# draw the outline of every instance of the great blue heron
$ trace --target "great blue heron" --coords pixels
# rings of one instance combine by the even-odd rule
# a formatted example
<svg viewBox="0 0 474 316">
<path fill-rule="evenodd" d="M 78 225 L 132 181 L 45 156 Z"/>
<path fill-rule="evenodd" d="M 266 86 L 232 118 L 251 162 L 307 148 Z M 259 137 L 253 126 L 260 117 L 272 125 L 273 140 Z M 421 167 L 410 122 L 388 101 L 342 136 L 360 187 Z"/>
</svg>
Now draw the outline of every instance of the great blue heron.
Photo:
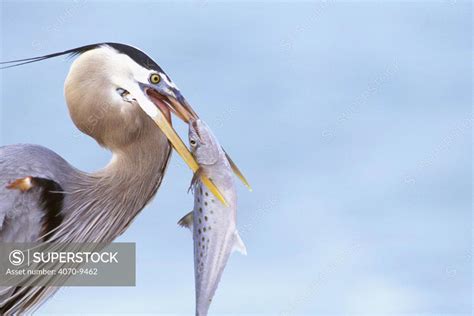
<svg viewBox="0 0 474 316">
<path fill-rule="evenodd" d="M 72 120 L 81 131 L 95 139 L 100 145 L 112 151 L 113 155 L 111 162 L 103 169 L 92 174 L 79 171 L 49 149 L 35 145 L 13 145 L 0 147 L 0 242 L 28 242 L 46 239 L 57 242 L 110 242 L 123 232 L 154 195 L 161 184 L 171 153 L 171 144 L 193 170 L 197 168 L 196 163 L 179 137 L 171 126 L 171 111 L 185 122 L 198 117 L 168 75 L 155 62 L 139 49 L 119 43 L 98 43 L 43 56 L 1 63 L 7 68 L 63 55 L 77 56 L 71 67 L 64 86 L 66 100 Z M 55 292 L 56 288 L 38 287 L 0 288 L 0 312 L 17 313 L 36 308 Z"/>
</svg>

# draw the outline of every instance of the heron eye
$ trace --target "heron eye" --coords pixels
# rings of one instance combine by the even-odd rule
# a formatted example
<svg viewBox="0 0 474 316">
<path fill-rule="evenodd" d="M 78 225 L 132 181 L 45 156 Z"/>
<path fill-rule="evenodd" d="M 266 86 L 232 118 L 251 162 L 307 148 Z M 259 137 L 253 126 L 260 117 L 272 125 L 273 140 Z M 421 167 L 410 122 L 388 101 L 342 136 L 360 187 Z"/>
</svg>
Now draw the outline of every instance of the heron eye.
<svg viewBox="0 0 474 316">
<path fill-rule="evenodd" d="M 161 79 L 159 75 L 155 73 L 150 75 L 149 80 L 152 84 L 156 84 L 160 82 Z"/>
</svg>

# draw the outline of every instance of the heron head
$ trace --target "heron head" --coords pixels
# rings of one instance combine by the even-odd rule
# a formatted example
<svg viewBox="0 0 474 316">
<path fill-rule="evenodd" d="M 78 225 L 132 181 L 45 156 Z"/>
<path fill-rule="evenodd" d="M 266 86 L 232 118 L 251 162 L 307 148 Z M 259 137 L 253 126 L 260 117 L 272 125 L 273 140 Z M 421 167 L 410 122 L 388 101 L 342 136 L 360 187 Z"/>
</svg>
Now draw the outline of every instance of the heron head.
<svg viewBox="0 0 474 316">
<path fill-rule="evenodd" d="M 72 64 L 65 83 L 65 96 L 72 119 L 78 128 L 98 141 L 102 145 L 112 149 L 123 147 L 136 141 L 146 133 L 154 133 L 159 130 L 151 127 L 154 120 L 165 134 L 181 156 L 188 156 L 176 143 L 182 143 L 179 137 L 171 126 L 171 112 L 186 122 L 198 117 L 171 79 L 153 60 L 140 50 L 124 44 L 105 44 L 82 52 L 78 58 Z"/>
</svg>

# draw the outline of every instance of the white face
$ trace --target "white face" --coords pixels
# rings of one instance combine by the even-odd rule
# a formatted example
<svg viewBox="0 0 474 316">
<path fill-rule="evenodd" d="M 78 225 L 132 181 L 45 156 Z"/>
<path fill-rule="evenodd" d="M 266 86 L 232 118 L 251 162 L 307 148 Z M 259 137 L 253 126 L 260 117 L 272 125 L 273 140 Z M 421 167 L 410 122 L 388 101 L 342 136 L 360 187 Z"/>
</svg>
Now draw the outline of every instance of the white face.
<svg viewBox="0 0 474 316">
<path fill-rule="evenodd" d="M 127 55 L 121 53 L 109 46 L 104 46 L 85 53 L 79 59 L 88 60 L 81 64 L 81 68 L 90 69 L 97 69 L 101 72 L 100 76 L 91 74 L 91 77 L 98 78 L 103 77 L 104 87 L 108 90 L 108 98 L 114 106 L 120 107 L 123 113 L 133 109 L 130 104 L 138 105 L 146 113 L 153 118 L 160 114 L 156 104 L 150 101 L 143 90 L 146 88 L 151 88 L 162 94 L 178 99 L 179 89 L 164 72 L 144 68 Z M 95 84 L 100 80 L 95 79 Z M 106 82 L 109 87 L 105 87 Z M 126 102 L 119 102 L 121 100 Z M 71 70 L 73 70 L 74 64 Z"/>
<path fill-rule="evenodd" d="M 156 72 L 145 68 L 139 65 L 127 55 L 118 53 L 114 49 L 107 47 L 102 48 L 107 55 L 106 57 L 113 66 L 114 64 L 113 71 L 109 72 L 109 79 L 113 86 L 111 92 L 111 93 L 117 92 L 116 89 L 123 89 L 128 92 L 131 96 L 138 104 L 149 116 L 154 117 L 159 114 L 156 106 L 145 97 L 139 84 L 140 83 L 149 83 L 152 75 L 156 75 Z M 118 93 L 112 98 L 122 97 L 124 96 Z"/>
</svg>

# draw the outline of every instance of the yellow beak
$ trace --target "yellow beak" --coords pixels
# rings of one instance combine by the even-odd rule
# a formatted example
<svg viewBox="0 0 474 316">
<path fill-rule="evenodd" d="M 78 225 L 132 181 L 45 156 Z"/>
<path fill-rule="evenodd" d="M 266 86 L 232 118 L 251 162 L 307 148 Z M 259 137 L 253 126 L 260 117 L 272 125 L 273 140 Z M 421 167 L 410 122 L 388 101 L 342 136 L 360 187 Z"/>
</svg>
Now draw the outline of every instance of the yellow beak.
<svg viewBox="0 0 474 316">
<path fill-rule="evenodd" d="M 169 114 L 170 110 L 186 123 L 192 120 L 198 119 L 198 116 L 182 95 L 178 91 L 174 91 L 175 96 L 164 96 L 158 92 L 152 89 L 148 89 L 146 92 L 151 101 L 158 107 L 159 111 L 154 111 L 154 113 L 148 113 L 166 136 L 176 151 L 190 168 L 195 173 L 199 168 L 199 166 L 192 155 L 188 148 L 170 124 L 171 119 Z M 224 205 L 229 206 L 223 195 L 212 181 L 208 179 L 205 175 L 201 175 L 201 180 L 206 186 Z M 228 159 L 234 172 L 251 191 L 250 186 L 248 182 L 235 164 L 226 153 Z"/>
</svg>

